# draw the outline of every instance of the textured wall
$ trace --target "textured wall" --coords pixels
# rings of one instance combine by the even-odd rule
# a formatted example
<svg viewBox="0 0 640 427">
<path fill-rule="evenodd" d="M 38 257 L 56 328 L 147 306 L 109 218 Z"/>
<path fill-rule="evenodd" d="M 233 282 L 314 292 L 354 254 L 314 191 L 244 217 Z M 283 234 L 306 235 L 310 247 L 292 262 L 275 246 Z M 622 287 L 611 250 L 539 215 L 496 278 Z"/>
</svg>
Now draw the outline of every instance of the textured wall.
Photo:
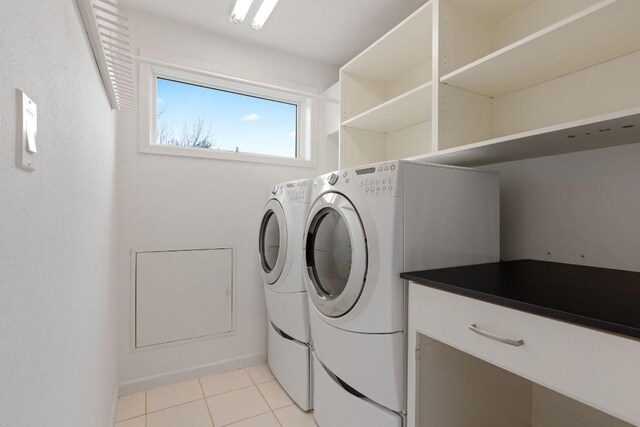
<svg viewBox="0 0 640 427">
<path fill-rule="evenodd" d="M 118 115 L 118 216 L 119 222 L 118 249 L 119 329 L 119 377 L 124 393 L 148 386 L 255 363 L 266 358 L 266 311 L 257 255 L 258 230 L 263 208 L 272 185 L 283 181 L 319 175 L 323 171 L 337 167 L 337 150 L 326 142 L 324 117 L 318 116 L 319 165 L 315 168 L 286 166 L 138 153 L 139 119 L 136 113 L 125 112 Z M 222 244 L 235 245 L 237 263 L 236 290 L 236 335 L 183 344 L 149 351 L 132 352 L 130 326 L 131 295 L 130 280 L 130 250 L 145 248 L 205 248 Z M 337 69 L 282 53 L 224 38 L 161 18 L 132 11 L 134 46 L 145 52 L 166 54 L 197 61 L 240 77 L 258 79 L 269 83 L 306 85 L 323 90 L 338 79 Z"/>
<path fill-rule="evenodd" d="M 116 381 L 115 328 L 115 293 L 112 284 L 112 243 L 114 212 L 114 119 L 74 0 L 1 0 L 0 5 L 0 426 L 15 427 L 54 426 L 101 427 L 110 425 Z M 23 89 L 38 105 L 38 163 L 36 172 L 29 173 L 15 167 L 16 116 L 16 88 Z"/>
<path fill-rule="evenodd" d="M 485 167 L 501 172 L 501 247 L 503 260 L 528 258 L 612 268 L 640 271 L 640 161 L 640 144 L 623 146 L 493 165 Z"/>
</svg>

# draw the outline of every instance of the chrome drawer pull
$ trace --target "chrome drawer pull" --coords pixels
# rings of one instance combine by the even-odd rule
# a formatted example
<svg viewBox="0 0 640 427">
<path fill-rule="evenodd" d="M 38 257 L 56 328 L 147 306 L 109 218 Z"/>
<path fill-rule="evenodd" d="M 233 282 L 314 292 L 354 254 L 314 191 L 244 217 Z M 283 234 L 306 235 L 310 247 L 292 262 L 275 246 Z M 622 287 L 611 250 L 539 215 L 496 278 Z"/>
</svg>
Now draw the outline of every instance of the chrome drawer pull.
<svg viewBox="0 0 640 427">
<path fill-rule="evenodd" d="M 468 328 L 472 331 L 480 335 L 494 340 L 502 343 L 518 347 L 524 345 L 524 340 L 516 340 L 497 336 L 484 331 L 478 328 L 477 324 L 473 324 Z"/>
</svg>

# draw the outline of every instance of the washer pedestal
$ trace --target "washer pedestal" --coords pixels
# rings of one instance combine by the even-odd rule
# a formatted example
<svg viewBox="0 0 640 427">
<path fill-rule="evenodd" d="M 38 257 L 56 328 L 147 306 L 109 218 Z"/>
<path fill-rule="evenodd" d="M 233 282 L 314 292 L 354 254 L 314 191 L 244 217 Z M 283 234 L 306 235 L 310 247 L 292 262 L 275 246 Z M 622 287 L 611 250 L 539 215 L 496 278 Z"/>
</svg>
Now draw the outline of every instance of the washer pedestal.
<svg viewBox="0 0 640 427">
<path fill-rule="evenodd" d="M 312 409 L 311 391 L 310 362 L 310 350 L 308 345 L 297 341 L 278 330 L 269 320 L 268 325 L 268 364 L 280 384 L 287 393 L 301 409 L 307 411 Z"/>
</svg>

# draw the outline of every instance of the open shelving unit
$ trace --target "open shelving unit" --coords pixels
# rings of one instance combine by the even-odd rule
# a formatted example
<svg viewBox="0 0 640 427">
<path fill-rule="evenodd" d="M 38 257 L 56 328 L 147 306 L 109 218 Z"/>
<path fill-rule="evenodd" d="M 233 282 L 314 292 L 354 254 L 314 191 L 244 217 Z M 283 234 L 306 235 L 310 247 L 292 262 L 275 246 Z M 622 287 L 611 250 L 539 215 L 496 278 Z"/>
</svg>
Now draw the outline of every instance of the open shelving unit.
<svg viewBox="0 0 640 427">
<path fill-rule="evenodd" d="M 638 22 L 638 4 L 636 0 L 606 0 L 586 9 L 458 69 L 442 77 L 440 82 L 490 97 L 500 97 L 598 64 L 636 51 L 640 49 L 640 26 Z"/>
<path fill-rule="evenodd" d="M 432 95 L 432 37 L 433 7 L 431 3 L 427 3 L 388 33 L 340 69 L 341 95 L 341 165 L 350 166 L 418 154 L 430 151 Z"/>
<path fill-rule="evenodd" d="M 431 0 L 341 69 L 341 100 L 340 161 L 341 167 L 399 158 L 471 166 L 640 142 L 640 22 L 640 0 L 568 0 L 561 2 L 550 0 Z"/>
</svg>

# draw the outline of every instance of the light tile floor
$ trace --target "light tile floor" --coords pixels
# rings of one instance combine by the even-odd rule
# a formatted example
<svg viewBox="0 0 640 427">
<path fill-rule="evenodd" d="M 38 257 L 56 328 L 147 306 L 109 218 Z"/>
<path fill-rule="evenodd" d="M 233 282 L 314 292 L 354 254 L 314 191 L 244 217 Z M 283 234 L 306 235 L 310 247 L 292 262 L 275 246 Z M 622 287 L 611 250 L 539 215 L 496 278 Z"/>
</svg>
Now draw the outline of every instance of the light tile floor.
<svg viewBox="0 0 640 427">
<path fill-rule="evenodd" d="M 247 368 L 161 387 L 130 395 L 120 397 L 118 401 L 116 427 L 317 427 L 310 413 L 306 413 L 297 407 L 275 379 L 267 365 L 263 364 Z"/>
</svg>

